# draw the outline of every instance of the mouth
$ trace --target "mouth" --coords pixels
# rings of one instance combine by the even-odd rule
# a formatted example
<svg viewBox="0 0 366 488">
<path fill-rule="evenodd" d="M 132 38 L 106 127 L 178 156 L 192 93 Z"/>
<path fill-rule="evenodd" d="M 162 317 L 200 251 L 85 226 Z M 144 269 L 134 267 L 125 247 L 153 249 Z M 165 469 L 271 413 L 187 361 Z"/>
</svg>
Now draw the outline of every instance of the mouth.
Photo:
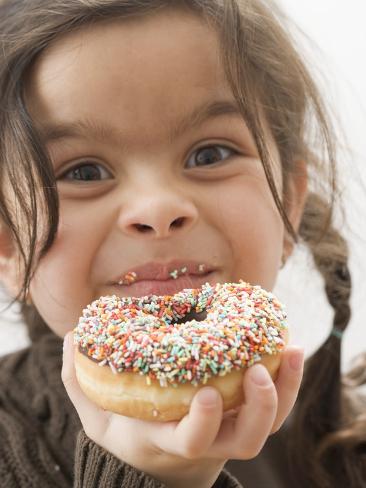
<svg viewBox="0 0 366 488">
<path fill-rule="evenodd" d="M 115 289 L 115 294 L 125 296 L 131 296 L 138 297 L 150 295 L 172 295 L 186 288 L 199 288 L 208 281 L 211 285 L 215 283 L 213 276 L 215 272 L 214 268 L 208 264 L 203 262 L 185 261 L 172 261 L 166 264 L 156 263 L 148 263 L 142 266 L 134 268 L 124 272 L 108 284 Z"/>
</svg>

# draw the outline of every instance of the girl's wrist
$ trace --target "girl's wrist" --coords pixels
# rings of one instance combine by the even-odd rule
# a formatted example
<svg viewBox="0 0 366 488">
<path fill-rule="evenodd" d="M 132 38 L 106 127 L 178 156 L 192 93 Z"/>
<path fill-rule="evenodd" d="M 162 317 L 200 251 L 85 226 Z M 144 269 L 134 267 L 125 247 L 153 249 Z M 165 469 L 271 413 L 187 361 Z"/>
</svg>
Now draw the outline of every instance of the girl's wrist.
<svg viewBox="0 0 366 488">
<path fill-rule="evenodd" d="M 192 461 L 190 466 L 186 465 L 179 468 L 175 465 L 171 472 L 164 473 L 160 472 L 155 479 L 159 479 L 167 488 L 212 488 L 212 487 L 219 476 L 226 462 L 210 462 L 206 467 L 201 466 L 207 462 L 203 460 L 198 460 L 196 461 Z"/>
<path fill-rule="evenodd" d="M 211 488 L 219 476 L 225 464 L 226 460 L 204 459 L 189 460 L 177 456 L 169 455 L 162 453 L 158 456 L 155 452 L 154 455 L 149 455 L 143 458 L 139 457 L 136 463 L 131 459 L 124 461 L 149 475 L 158 481 L 162 482 L 167 488 Z"/>
</svg>

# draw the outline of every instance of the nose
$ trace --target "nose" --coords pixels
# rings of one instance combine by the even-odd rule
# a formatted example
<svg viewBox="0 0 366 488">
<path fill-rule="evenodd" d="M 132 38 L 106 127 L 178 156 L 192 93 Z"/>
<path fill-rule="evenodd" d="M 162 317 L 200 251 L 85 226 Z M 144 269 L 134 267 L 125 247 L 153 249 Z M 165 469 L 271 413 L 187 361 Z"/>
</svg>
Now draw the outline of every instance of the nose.
<svg viewBox="0 0 366 488">
<path fill-rule="evenodd" d="M 127 204 L 122 206 L 119 217 L 118 224 L 121 231 L 131 237 L 166 238 L 170 237 L 178 233 L 182 233 L 188 230 L 194 225 L 198 218 L 198 211 L 196 206 L 192 200 L 176 192 L 172 189 L 150 188 L 148 193 L 143 189 L 130 198 Z"/>
</svg>

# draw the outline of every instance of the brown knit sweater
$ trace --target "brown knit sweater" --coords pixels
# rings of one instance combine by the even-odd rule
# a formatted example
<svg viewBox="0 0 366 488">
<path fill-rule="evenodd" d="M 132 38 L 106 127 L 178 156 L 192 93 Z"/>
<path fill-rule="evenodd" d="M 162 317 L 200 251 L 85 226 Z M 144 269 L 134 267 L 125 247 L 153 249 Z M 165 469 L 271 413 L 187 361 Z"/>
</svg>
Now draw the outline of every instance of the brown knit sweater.
<svg viewBox="0 0 366 488">
<path fill-rule="evenodd" d="M 68 397 L 61 380 L 62 350 L 62 341 L 50 331 L 37 338 L 30 347 L 0 358 L 0 488 L 82 488 L 106 487 L 111 488 L 163 488 L 163 484 L 147 475 L 122 462 L 88 438 L 83 430 L 76 411 Z M 217 488 L 239 488 L 240 484 L 234 478 L 224 471 L 220 475 L 213 487 Z"/>
</svg>

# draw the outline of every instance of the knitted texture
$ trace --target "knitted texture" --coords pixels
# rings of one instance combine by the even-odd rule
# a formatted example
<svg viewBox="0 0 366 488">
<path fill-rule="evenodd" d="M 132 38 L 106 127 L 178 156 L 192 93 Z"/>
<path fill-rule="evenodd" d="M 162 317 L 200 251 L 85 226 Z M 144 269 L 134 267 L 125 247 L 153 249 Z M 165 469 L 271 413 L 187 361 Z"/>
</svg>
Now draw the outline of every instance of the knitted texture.
<svg viewBox="0 0 366 488">
<path fill-rule="evenodd" d="M 87 437 L 82 429 L 78 435 L 76 451 L 79 453 L 78 463 L 75 467 L 75 486 L 81 487 L 96 488 L 101 486 L 111 488 L 129 487 L 144 488 L 164 488 L 163 484 L 138 471 L 126 464 L 122 463 L 110 453 L 106 451 L 101 451 L 100 447 Z"/>
<path fill-rule="evenodd" d="M 39 336 L 31 347 L 0 358 L 0 488 L 158 488 L 165 488 L 162 483 L 122 462 L 88 438 L 83 430 L 76 411 L 68 397 L 61 380 L 62 352 L 62 341 L 51 332 Z M 240 483 L 223 470 L 213 488 L 240 488 Z"/>
</svg>

